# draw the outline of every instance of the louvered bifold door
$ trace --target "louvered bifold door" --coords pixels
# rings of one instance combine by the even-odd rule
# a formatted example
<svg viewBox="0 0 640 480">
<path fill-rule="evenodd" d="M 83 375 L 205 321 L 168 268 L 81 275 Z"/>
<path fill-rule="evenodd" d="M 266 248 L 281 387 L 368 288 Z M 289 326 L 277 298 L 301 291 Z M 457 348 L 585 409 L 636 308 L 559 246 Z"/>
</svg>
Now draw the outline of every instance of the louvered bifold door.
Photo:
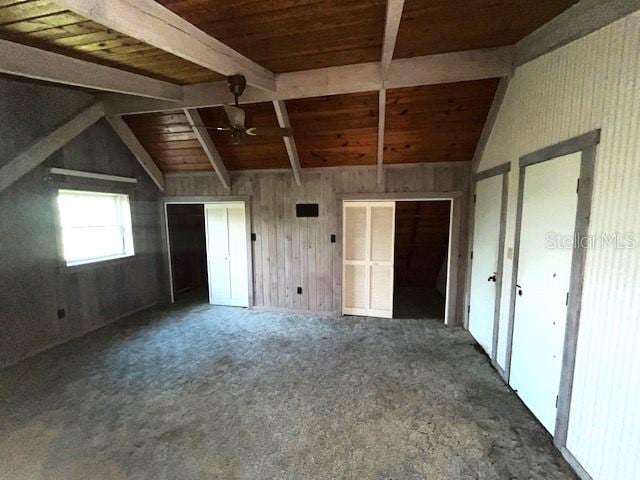
<svg viewBox="0 0 640 480">
<path fill-rule="evenodd" d="M 376 202 L 370 204 L 369 209 L 370 227 L 369 276 L 369 316 L 391 318 L 393 313 L 394 248 L 395 202 Z"/>
<path fill-rule="evenodd" d="M 367 315 L 369 302 L 368 293 L 368 260 L 369 228 L 369 210 L 367 202 L 345 202 L 343 216 L 343 314 Z"/>
<path fill-rule="evenodd" d="M 391 318 L 393 309 L 393 274 L 395 207 L 395 202 L 345 202 L 343 214 L 343 314 L 374 316 Z"/>
</svg>

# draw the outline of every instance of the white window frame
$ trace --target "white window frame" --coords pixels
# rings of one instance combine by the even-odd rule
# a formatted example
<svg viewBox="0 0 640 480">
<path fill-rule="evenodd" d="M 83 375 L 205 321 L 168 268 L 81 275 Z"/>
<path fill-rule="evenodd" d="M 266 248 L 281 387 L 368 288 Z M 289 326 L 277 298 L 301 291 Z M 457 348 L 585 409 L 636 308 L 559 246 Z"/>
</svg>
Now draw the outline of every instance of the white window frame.
<svg viewBox="0 0 640 480">
<path fill-rule="evenodd" d="M 132 226 L 131 204 L 129 195 L 125 193 L 97 191 L 69 188 L 59 188 L 56 193 L 56 205 L 58 216 L 58 230 L 60 242 L 59 250 L 63 264 L 67 267 L 74 267 L 133 257 L 135 254 Z M 123 248 L 122 253 L 112 255 L 97 257 L 92 257 L 68 261 L 65 255 L 64 240 L 64 226 L 62 223 L 62 213 L 58 199 L 61 193 L 69 193 L 74 195 L 101 196 L 115 197 L 118 206 L 117 211 L 119 228 L 121 229 L 121 236 L 123 244 Z M 123 215 L 125 208 L 128 215 Z"/>
</svg>

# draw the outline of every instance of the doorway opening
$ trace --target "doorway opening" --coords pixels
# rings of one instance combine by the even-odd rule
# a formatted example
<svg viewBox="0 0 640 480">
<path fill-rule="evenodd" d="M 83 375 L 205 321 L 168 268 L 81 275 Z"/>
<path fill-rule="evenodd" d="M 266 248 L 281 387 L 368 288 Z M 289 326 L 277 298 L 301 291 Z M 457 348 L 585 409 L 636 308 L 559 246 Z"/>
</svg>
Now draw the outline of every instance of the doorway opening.
<svg viewBox="0 0 640 480">
<path fill-rule="evenodd" d="M 184 299 L 195 301 L 206 301 L 213 305 L 247 307 L 251 306 L 252 290 L 252 275 L 250 221 L 247 199 L 237 200 L 231 198 L 225 201 L 187 200 L 173 199 L 165 201 L 166 239 L 171 298 L 172 302 Z"/>
<path fill-rule="evenodd" d="M 380 194 L 370 199 L 363 194 L 355 199 L 342 198 L 342 314 L 388 318 L 435 318 L 447 325 L 455 323 L 457 290 L 458 248 L 455 234 L 460 224 L 460 204 L 456 202 L 457 195 L 451 197 L 416 194 L 406 199 L 394 194 Z M 397 209 L 401 210 L 396 224 Z M 397 225 L 401 231 L 396 233 Z M 409 246 L 416 247 L 410 251 Z"/>
<path fill-rule="evenodd" d="M 186 299 L 206 302 L 208 297 L 207 262 L 204 204 L 168 204 L 167 209 L 167 227 L 170 249 L 171 278 L 174 301 Z"/>
<path fill-rule="evenodd" d="M 400 201 L 396 203 L 395 219 L 394 278 L 393 319 L 434 319 L 444 323 L 446 299 L 448 264 L 448 256 L 451 222 L 451 202 L 447 200 L 440 201 Z"/>
</svg>

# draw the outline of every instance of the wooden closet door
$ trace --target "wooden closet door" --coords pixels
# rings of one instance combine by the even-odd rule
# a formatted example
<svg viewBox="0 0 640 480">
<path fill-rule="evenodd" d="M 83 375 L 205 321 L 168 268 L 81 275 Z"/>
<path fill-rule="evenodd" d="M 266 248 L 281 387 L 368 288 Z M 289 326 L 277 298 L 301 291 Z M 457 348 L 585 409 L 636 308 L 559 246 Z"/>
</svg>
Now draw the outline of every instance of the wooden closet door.
<svg viewBox="0 0 640 480">
<path fill-rule="evenodd" d="M 343 314 L 374 316 L 391 318 L 393 311 L 393 279 L 395 202 L 345 202 L 343 210 Z"/>
</svg>

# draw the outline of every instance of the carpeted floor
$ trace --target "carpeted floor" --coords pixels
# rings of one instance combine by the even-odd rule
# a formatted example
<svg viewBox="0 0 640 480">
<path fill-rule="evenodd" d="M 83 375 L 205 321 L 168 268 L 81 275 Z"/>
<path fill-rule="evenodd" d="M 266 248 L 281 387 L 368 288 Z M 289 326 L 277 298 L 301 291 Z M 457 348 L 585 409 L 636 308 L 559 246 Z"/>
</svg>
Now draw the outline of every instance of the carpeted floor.
<svg viewBox="0 0 640 480">
<path fill-rule="evenodd" d="M 566 479 L 575 478 L 554 448 L 548 434 L 500 380 L 466 332 L 432 321 L 320 316 L 259 312 L 183 302 L 174 307 L 152 310 L 49 351 L 0 372 L 0 477 L 4 480 L 24 479 L 97 480 L 145 479 L 162 480 L 218 479 L 222 480 L 337 479 L 377 480 L 440 479 Z"/>
</svg>

